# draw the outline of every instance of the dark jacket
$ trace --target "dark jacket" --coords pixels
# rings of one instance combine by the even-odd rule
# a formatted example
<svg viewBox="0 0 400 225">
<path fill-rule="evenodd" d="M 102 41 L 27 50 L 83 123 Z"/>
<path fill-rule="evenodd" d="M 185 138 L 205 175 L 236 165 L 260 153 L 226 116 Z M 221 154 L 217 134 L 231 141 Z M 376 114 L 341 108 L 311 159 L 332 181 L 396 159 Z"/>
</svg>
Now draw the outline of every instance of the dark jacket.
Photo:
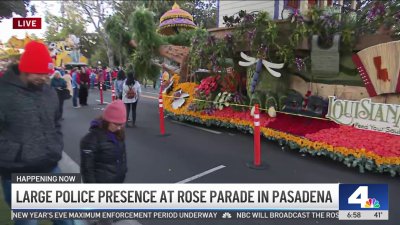
<svg viewBox="0 0 400 225">
<path fill-rule="evenodd" d="M 90 131 L 81 141 L 80 147 L 81 151 L 81 174 L 85 183 L 120 183 L 124 182 L 126 171 L 127 173 L 126 152 L 125 142 L 117 140 L 116 136 L 112 133 L 99 127 L 101 123 L 100 119 L 99 120 L 92 121 Z"/>
<path fill-rule="evenodd" d="M 66 82 L 64 79 L 60 78 L 52 78 L 51 81 L 51 87 L 61 89 L 63 89 L 67 87 Z"/>
<path fill-rule="evenodd" d="M 51 172 L 61 158 L 63 146 L 63 139 L 59 122 L 60 116 L 58 108 L 58 99 L 55 91 L 49 85 L 45 85 L 41 90 L 35 90 L 30 88 L 19 79 L 18 65 L 13 65 L 0 80 L 0 94 L 1 98 L 0 103 L 0 174 L 5 177 L 9 177 L 11 173 L 18 172 L 32 173 L 39 172 Z"/>
</svg>

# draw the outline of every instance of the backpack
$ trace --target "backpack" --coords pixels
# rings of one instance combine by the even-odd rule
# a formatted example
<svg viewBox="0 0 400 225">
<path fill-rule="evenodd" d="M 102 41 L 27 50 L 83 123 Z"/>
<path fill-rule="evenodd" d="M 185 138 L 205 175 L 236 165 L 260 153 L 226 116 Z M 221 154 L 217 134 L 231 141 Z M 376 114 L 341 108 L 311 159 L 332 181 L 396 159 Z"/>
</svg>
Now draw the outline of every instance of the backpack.
<svg viewBox="0 0 400 225">
<path fill-rule="evenodd" d="M 126 94 L 126 98 L 131 99 L 135 98 L 136 94 L 135 90 L 134 90 L 133 86 L 129 86 L 129 88 Z"/>
</svg>

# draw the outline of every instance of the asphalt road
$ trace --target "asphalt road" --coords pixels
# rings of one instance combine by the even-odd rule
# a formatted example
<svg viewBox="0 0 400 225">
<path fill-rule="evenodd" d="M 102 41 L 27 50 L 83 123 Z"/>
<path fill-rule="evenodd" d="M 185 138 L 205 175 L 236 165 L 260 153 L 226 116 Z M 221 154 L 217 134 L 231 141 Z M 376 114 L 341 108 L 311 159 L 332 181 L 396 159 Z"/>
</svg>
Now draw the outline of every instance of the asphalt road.
<svg viewBox="0 0 400 225">
<path fill-rule="evenodd" d="M 283 151 L 276 143 L 262 140 L 262 161 L 268 167 L 264 170 L 255 170 L 247 168 L 246 163 L 252 160 L 253 154 L 253 136 L 235 131 L 215 128 L 204 128 L 180 123 L 166 119 L 166 132 L 170 135 L 165 137 L 159 136 L 159 125 L 157 93 L 151 89 L 143 89 L 144 92 L 137 108 L 137 119 L 135 128 L 127 128 L 126 135 L 128 166 L 127 183 L 174 183 L 178 182 L 203 183 L 337 183 L 380 183 L 389 184 L 390 210 L 389 221 L 358 221 L 316 220 L 271 220 L 213 220 L 209 221 L 201 220 L 138 220 L 140 224 L 148 225 L 153 224 L 286 224 L 328 224 L 345 224 L 374 225 L 379 224 L 396 225 L 400 224 L 400 186 L 398 177 L 392 178 L 388 174 L 360 173 L 354 168 L 348 168 L 343 164 L 323 157 L 304 155 L 292 150 Z M 79 141 L 88 130 L 90 121 L 101 114 L 104 105 L 99 105 L 98 89 L 90 91 L 89 106 L 76 109 L 72 108 L 72 100 L 65 101 L 63 127 L 65 146 L 65 153 L 75 162 L 79 165 Z M 200 174 L 211 169 L 216 170 L 193 180 L 193 176 Z M 105 102 L 111 102 L 111 91 L 106 91 L 105 96 Z"/>
</svg>

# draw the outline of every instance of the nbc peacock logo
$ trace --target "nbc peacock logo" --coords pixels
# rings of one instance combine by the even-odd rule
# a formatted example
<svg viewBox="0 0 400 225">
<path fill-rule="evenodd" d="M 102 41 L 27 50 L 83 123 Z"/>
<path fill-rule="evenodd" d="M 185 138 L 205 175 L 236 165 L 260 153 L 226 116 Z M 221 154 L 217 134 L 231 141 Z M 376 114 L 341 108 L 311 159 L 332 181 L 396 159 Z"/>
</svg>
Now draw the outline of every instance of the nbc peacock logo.
<svg viewBox="0 0 400 225">
<path fill-rule="evenodd" d="M 380 208 L 380 206 L 379 201 L 374 198 L 370 198 L 366 201 L 365 206 L 365 208 Z"/>
</svg>

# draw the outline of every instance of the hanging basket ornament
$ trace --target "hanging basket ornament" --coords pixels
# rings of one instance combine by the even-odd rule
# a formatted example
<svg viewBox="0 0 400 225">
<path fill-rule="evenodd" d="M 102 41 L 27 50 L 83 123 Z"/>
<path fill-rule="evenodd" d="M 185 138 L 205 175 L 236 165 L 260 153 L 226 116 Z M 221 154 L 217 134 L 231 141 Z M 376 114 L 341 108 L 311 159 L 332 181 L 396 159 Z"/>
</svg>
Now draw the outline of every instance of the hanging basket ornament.
<svg viewBox="0 0 400 225">
<path fill-rule="evenodd" d="M 175 2 L 171 10 L 168 11 L 161 16 L 160 20 L 160 24 L 157 30 L 158 33 L 165 35 L 173 35 L 178 33 L 182 30 L 186 30 L 195 29 L 196 27 L 195 23 L 193 21 L 193 16 L 189 13 L 184 10 L 180 9 L 180 6 Z"/>
</svg>

